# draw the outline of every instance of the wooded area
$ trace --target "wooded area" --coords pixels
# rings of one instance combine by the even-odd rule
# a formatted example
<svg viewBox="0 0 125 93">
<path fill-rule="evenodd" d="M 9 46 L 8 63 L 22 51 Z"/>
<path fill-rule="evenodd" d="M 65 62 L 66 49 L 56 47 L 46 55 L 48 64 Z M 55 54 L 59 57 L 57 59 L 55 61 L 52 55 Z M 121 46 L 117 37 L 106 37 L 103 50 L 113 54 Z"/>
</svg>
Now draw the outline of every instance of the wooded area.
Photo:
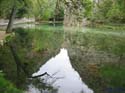
<svg viewBox="0 0 125 93">
<path fill-rule="evenodd" d="M 40 69 L 40 66 L 45 64 L 49 58 L 56 56 L 60 49 L 65 48 L 68 52 L 68 56 L 71 63 L 72 68 L 77 71 L 81 81 L 83 81 L 94 91 L 90 93 L 125 93 L 125 62 L 125 4 L 125 0 L 0 0 L 0 93 L 33 93 L 28 91 L 29 86 L 33 85 L 40 90 L 40 93 L 43 93 L 43 91 L 48 90 L 48 93 L 59 93 L 55 87 L 51 84 L 47 84 L 40 78 L 45 75 L 50 76 L 52 75 L 46 71 L 35 76 L 31 75 L 39 69 Z M 78 93 L 88 93 L 83 90 Z M 57 81 L 54 79 L 53 83 Z M 68 88 L 66 92 L 68 93 Z M 56 63 L 55 66 L 56 69 Z M 28 79 L 31 78 L 31 80 Z"/>
<path fill-rule="evenodd" d="M 8 0 L 1 0 L 0 3 L 0 18 L 9 19 L 10 19 L 9 24 L 7 30 L 8 33 L 12 26 L 14 18 L 18 18 L 27 17 L 27 18 L 32 17 L 36 19 L 36 21 L 51 20 L 51 19 L 56 20 L 63 20 L 64 18 L 64 24 L 67 26 L 83 26 L 83 20 L 89 21 L 91 22 L 104 23 L 111 22 L 120 23 L 124 23 L 125 21 L 125 1 L 123 0 L 92 0 L 54 0 L 48 1 L 50 0 Z"/>
</svg>

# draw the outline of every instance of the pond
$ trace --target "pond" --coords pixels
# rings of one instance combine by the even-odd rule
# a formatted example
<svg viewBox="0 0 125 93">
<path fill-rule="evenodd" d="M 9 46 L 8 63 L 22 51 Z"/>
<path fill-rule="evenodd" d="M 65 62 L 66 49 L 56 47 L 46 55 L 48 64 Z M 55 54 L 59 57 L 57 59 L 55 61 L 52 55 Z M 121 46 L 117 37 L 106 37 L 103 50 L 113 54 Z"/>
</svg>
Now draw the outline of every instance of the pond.
<svg viewBox="0 0 125 93">
<path fill-rule="evenodd" d="M 48 74 L 47 75 L 37 78 L 36 80 L 32 79 L 30 84 L 28 86 L 29 93 L 64 93 L 98 93 L 103 92 L 105 93 L 105 89 L 108 84 L 105 87 L 105 81 L 102 76 L 99 76 L 102 74 L 99 69 L 104 63 L 113 63 L 118 64 L 119 60 L 122 62 L 124 61 L 124 56 L 125 50 L 124 46 L 125 42 L 125 34 L 123 30 L 117 30 L 102 28 L 85 28 L 87 27 L 81 28 L 64 28 L 62 25 L 58 24 L 53 26 L 53 24 L 44 24 L 40 25 L 35 25 L 35 29 L 31 30 L 27 25 L 28 29 L 24 27 L 30 34 L 33 38 L 32 43 L 32 49 L 40 53 L 44 53 L 45 54 L 40 56 L 43 58 L 50 54 L 51 55 L 45 59 L 47 60 L 42 61 L 42 65 L 40 66 L 38 70 L 33 73 L 33 76 L 38 76 L 46 72 Z M 118 58 L 122 55 L 121 59 Z"/>
<path fill-rule="evenodd" d="M 17 75 L 17 67 L 13 59 L 12 54 L 9 49 L 10 49 L 6 44 L 6 48 L 0 48 L 0 63 L 5 65 L 0 65 L 7 76 L 16 85 L 20 88 L 26 90 L 27 93 L 111 93 L 107 92 L 107 88 L 118 87 L 122 88 L 125 83 L 124 81 L 125 75 L 125 65 L 123 64 L 125 61 L 125 34 L 124 30 L 119 30 L 104 28 L 92 28 L 88 27 L 78 28 L 65 28 L 60 24 L 55 25 L 51 24 L 41 24 L 37 25 L 31 24 L 26 24 L 28 25 L 22 24 L 24 25 L 19 25 L 14 29 L 15 33 L 15 37 L 11 42 L 15 48 L 14 48 L 23 68 L 20 67 L 20 71 Z M 37 78 L 27 78 L 27 73 L 28 71 L 28 76 L 38 76 L 45 73 L 47 74 Z M 116 74 L 119 72 L 121 74 Z"/>
</svg>

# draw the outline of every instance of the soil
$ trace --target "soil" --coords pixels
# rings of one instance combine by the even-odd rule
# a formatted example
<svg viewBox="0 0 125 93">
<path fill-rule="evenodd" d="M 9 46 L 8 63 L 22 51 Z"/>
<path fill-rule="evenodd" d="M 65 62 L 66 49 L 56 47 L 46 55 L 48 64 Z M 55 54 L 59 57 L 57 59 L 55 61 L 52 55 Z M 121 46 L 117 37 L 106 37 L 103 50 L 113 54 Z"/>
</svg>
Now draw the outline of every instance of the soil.
<svg viewBox="0 0 125 93">
<path fill-rule="evenodd" d="M 4 39 L 7 35 L 5 31 L 0 31 L 0 41 Z"/>
</svg>

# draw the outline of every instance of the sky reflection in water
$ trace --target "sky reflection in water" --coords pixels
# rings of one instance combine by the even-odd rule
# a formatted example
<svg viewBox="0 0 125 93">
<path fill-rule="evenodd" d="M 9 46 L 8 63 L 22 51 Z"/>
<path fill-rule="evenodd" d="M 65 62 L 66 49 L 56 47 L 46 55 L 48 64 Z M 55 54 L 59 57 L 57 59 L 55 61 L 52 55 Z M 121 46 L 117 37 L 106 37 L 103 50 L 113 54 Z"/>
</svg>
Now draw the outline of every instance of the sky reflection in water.
<svg viewBox="0 0 125 93">
<path fill-rule="evenodd" d="M 93 91 L 83 82 L 82 81 L 78 73 L 78 72 L 75 71 L 72 66 L 69 58 L 68 53 L 66 49 L 61 49 L 59 54 L 58 54 L 54 57 L 53 57 L 49 60 L 42 66 L 40 67 L 39 71 L 33 74 L 33 76 L 39 75 L 46 72 L 51 76 L 53 77 L 50 77 L 46 76 L 40 78 L 45 80 L 43 81 L 46 82 L 48 84 L 52 84 L 53 87 L 58 89 L 58 93 L 93 93 Z"/>
</svg>

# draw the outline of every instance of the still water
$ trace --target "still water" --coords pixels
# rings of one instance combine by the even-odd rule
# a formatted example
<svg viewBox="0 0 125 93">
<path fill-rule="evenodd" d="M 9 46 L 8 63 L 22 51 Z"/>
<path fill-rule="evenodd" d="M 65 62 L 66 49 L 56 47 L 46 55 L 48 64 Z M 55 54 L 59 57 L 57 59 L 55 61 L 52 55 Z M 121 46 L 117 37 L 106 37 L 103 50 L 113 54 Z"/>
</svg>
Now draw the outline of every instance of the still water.
<svg viewBox="0 0 125 93">
<path fill-rule="evenodd" d="M 59 91 L 56 93 L 94 93 L 92 92 L 94 91 L 89 88 L 88 87 L 84 82 L 82 82 L 81 78 L 78 73 L 72 66 L 69 58 L 67 49 L 62 48 L 62 50 L 61 48 L 59 54 L 58 54 L 54 57 L 53 57 L 49 60 L 43 65 L 40 67 L 39 71 L 38 71 L 32 75 L 35 76 L 36 76 L 46 72 L 51 76 L 49 76 L 46 75 L 41 77 L 39 78 L 44 81 L 46 84 L 50 84 Z M 29 89 L 30 93 L 40 93 L 40 91 L 32 85 L 29 85 Z M 47 93 L 49 92 L 44 92 Z"/>
</svg>

